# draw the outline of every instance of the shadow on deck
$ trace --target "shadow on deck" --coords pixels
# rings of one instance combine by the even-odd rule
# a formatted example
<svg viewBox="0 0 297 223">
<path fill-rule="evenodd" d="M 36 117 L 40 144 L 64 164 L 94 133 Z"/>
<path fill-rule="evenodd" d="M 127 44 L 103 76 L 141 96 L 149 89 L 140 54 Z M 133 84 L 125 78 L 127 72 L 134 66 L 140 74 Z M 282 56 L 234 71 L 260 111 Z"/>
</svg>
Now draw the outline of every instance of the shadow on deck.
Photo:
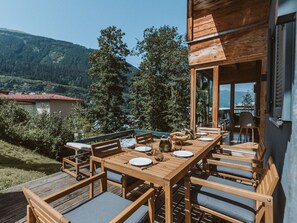
<svg viewBox="0 0 297 223">
<path fill-rule="evenodd" d="M 59 172 L 21 185 L 20 185 L 4 190 L 0 192 L 0 223 L 11 223 L 16 222 L 21 223 L 26 222 L 26 208 L 27 202 L 22 191 L 22 187 L 25 186 L 29 188 L 34 192 L 42 197 L 49 195 L 75 184 L 77 182 L 74 178 L 63 172 Z M 64 212 L 70 209 L 79 203 L 88 199 L 88 186 L 81 189 L 52 203 L 53 206 L 58 210 Z M 184 198 L 183 183 L 174 186 L 174 199 L 173 203 L 174 207 L 174 222 L 184 222 Z M 164 194 L 162 190 L 156 201 L 156 218 L 155 222 L 160 223 L 165 222 Z M 222 222 L 209 215 L 204 215 L 197 210 L 193 210 L 192 214 L 193 222 L 200 222 L 204 223 L 217 222 Z M 128 194 L 128 199 L 135 200 L 149 188 L 147 184 L 143 184 Z M 107 190 L 119 195 L 121 193 L 119 188 L 109 184 Z M 95 186 L 96 192 L 98 193 L 99 182 Z"/>
</svg>

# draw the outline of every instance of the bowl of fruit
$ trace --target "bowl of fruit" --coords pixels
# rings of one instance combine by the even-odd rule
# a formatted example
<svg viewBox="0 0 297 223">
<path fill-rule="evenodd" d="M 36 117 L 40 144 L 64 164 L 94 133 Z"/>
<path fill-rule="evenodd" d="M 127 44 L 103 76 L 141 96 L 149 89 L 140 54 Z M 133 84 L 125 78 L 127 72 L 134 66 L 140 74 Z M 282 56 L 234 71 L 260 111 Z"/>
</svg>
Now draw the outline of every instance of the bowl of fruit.
<svg viewBox="0 0 297 223">
<path fill-rule="evenodd" d="M 181 144 L 182 146 L 183 142 L 184 142 L 188 140 L 189 139 L 189 135 L 185 135 L 185 133 L 181 132 L 174 132 L 170 134 L 170 139 L 176 143 L 177 144 Z"/>
</svg>

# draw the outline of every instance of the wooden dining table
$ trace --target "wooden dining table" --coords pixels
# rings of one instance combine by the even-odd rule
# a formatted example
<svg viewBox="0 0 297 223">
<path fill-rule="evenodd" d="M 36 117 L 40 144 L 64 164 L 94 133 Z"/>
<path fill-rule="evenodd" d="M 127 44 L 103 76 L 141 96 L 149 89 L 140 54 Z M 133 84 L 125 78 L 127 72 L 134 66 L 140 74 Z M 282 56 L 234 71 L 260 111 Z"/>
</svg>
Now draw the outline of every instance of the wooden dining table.
<svg viewBox="0 0 297 223">
<path fill-rule="evenodd" d="M 214 134 L 210 134 L 206 136 L 214 140 L 208 141 L 200 141 L 199 139 L 187 140 L 182 147 L 182 150 L 193 152 L 193 156 L 185 158 L 174 156 L 172 152 L 163 153 L 164 157 L 163 161 L 155 161 L 154 156 L 150 156 L 145 153 L 139 152 L 133 149 L 124 149 L 123 152 L 109 157 L 103 158 L 101 164 L 103 168 L 111 169 L 142 180 L 149 183 L 163 187 L 165 194 L 165 222 L 173 222 L 173 186 L 186 176 L 190 169 L 206 156 L 212 148 L 219 143 L 221 139 L 221 135 Z M 132 158 L 136 158 L 141 157 L 152 159 L 152 164 L 144 167 L 131 165 L 129 162 Z M 159 149 L 159 141 L 154 141 L 152 145 L 154 149 Z"/>
</svg>

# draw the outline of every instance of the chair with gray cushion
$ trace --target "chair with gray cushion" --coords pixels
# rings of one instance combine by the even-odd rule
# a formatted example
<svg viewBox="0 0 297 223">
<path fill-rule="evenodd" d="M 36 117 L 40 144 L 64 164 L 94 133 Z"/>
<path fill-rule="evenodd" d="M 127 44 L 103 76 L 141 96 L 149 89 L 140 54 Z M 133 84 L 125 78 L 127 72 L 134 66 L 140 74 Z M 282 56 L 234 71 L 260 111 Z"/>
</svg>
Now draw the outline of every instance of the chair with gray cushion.
<svg viewBox="0 0 297 223">
<path fill-rule="evenodd" d="M 124 152 L 121 147 L 119 139 L 115 139 L 113 140 L 105 141 L 97 143 L 91 145 L 91 154 L 92 154 L 90 158 L 90 170 L 91 176 L 98 173 L 103 172 L 103 171 L 107 173 L 107 178 L 108 182 L 116 186 L 121 187 L 122 191 L 122 194 L 123 198 L 126 198 L 127 193 L 132 190 L 136 187 L 143 183 L 143 181 L 138 179 L 131 176 L 125 175 L 119 172 L 114 171 L 109 169 L 102 169 L 101 165 L 102 159 L 106 158 L 106 157 L 118 154 Z"/>
<path fill-rule="evenodd" d="M 97 223 L 122 222 L 134 223 L 143 222 L 154 222 L 154 190 L 151 188 L 135 201 L 134 202 L 127 200 L 112 193 L 105 191 L 94 197 L 93 194 L 88 200 L 69 210 L 62 214 L 51 206 L 50 203 L 91 183 L 98 179 L 102 180 L 107 176 L 104 172 L 82 181 L 81 182 L 53 195 L 43 199 L 27 188 L 22 188 L 29 204 L 27 210 L 27 223 L 34 223 L 38 218 L 38 222 L 65 223 L 92 223 L 99 222 Z M 147 202 L 148 206 L 143 205 Z"/>
<path fill-rule="evenodd" d="M 260 222 L 264 215 L 266 223 L 273 223 L 273 200 L 272 195 L 279 178 L 275 165 L 271 157 L 268 159 L 268 164 L 258 186 L 256 188 L 252 186 L 243 184 L 233 181 L 214 176 L 208 176 L 204 179 L 191 177 L 185 177 L 185 222 L 191 222 L 191 211 L 192 207 L 195 207 L 202 211 L 215 215 L 225 220 L 232 222 L 246 222 L 250 223 L 255 222 Z"/>
<path fill-rule="evenodd" d="M 258 181 L 259 175 L 263 172 L 262 167 L 263 159 L 266 149 L 263 141 L 260 141 L 259 145 L 246 143 L 245 145 L 241 145 L 227 146 L 221 145 L 221 151 L 219 152 L 214 151 L 214 152 L 209 154 L 207 161 L 207 169 L 209 169 L 213 175 L 216 175 L 232 179 L 255 183 Z M 228 153 L 222 150 L 230 148 Z"/>
</svg>

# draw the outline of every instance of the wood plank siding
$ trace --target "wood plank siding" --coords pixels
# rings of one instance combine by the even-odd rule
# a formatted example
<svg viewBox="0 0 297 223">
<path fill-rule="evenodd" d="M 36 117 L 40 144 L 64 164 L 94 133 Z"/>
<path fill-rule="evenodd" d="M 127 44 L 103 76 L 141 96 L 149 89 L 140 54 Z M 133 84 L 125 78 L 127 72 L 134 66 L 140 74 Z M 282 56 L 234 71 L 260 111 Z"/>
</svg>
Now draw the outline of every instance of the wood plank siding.
<svg viewBox="0 0 297 223">
<path fill-rule="evenodd" d="M 228 64 L 246 61 L 260 60 L 266 56 L 267 30 L 267 21 L 269 5 L 269 0 L 251 0 L 247 1 L 237 0 L 225 0 L 221 1 L 209 0 L 189 0 L 188 5 L 188 30 L 189 52 L 189 62 L 191 66 L 204 67 L 214 65 Z"/>
<path fill-rule="evenodd" d="M 228 30 L 231 29 L 258 23 L 263 21 L 267 21 L 268 15 L 269 1 L 265 0 L 223 0 L 219 1 L 215 0 L 211 0 L 207 1 L 203 0 L 193 0 L 193 35 L 194 39 Z"/>
<path fill-rule="evenodd" d="M 208 66 L 215 62 L 216 65 L 228 64 L 241 62 L 246 61 L 260 60 L 266 55 L 267 29 L 267 24 L 232 33 L 226 35 L 201 42 L 194 43 L 189 45 L 189 61 L 190 65 L 203 65 Z"/>
</svg>

